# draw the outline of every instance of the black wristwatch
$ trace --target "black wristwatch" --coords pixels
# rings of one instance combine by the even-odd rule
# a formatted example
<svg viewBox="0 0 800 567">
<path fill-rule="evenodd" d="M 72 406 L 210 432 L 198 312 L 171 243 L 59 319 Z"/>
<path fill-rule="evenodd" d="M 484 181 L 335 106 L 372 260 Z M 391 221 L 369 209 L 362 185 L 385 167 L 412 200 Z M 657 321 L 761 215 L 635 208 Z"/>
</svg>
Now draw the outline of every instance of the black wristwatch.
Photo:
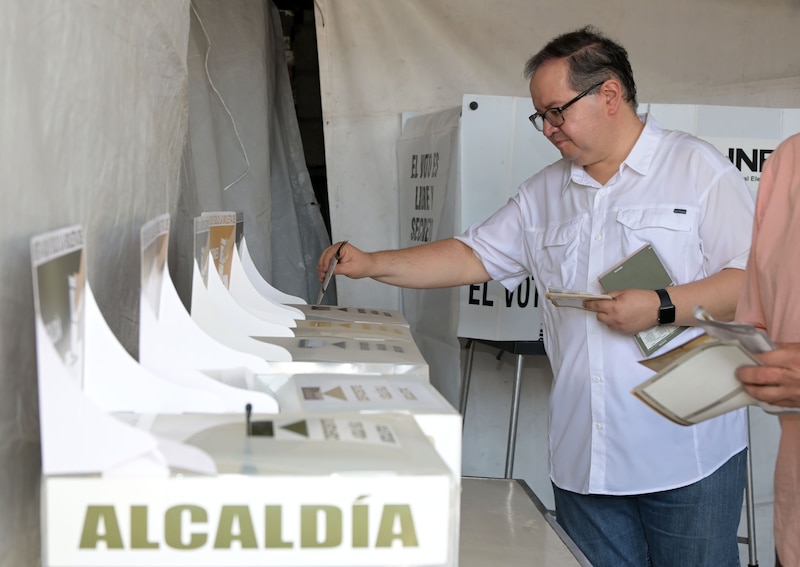
<svg viewBox="0 0 800 567">
<path fill-rule="evenodd" d="M 659 297 L 661 303 L 658 314 L 658 325 L 664 325 L 674 323 L 676 316 L 676 309 L 671 300 L 669 295 L 665 289 L 659 289 L 655 290 Z"/>
</svg>

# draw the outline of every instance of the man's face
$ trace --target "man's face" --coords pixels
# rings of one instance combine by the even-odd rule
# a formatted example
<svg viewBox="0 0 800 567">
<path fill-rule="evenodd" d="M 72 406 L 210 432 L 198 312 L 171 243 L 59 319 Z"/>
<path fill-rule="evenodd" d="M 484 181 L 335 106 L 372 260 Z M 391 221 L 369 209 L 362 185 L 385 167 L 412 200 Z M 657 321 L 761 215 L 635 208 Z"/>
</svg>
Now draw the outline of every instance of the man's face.
<svg viewBox="0 0 800 567">
<path fill-rule="evenodd" d="M 563 157 L 581 166 L 590 165 L 596 158 L 592 150 L 598 143 L 599 114 L 600 110 L 595 92 L 578 100 L 563 111 L 564 123 L 557 127 L 544 120 L 543 133 L 556 147 Z M 531 78 L 530 91 L 535 111 L 542 114 L 549 109 L 563 106 L 579 94 L 569 86 L 567 64 L 565 60 L 552 60 L 542 65 Z"/>
</svg>

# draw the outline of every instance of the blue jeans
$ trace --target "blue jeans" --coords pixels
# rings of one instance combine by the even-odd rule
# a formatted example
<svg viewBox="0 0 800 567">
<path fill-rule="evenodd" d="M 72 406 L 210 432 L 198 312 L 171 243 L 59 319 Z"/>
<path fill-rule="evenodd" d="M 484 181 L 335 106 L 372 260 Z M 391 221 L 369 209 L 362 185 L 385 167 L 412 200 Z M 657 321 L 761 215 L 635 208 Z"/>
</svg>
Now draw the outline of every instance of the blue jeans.
<svg viewBox="0 0 800 567">
<path fill-rule="evenodd" d="M 595 567 L 740 567 L 737 537 L 746 480 L 746 450 L 743 450 L 706 478 L 685 487 L 666 491 L 630 496 L 584 495 L 565 491 L 553 485 L 557 520 L 567 533 Z"/>
</svg>

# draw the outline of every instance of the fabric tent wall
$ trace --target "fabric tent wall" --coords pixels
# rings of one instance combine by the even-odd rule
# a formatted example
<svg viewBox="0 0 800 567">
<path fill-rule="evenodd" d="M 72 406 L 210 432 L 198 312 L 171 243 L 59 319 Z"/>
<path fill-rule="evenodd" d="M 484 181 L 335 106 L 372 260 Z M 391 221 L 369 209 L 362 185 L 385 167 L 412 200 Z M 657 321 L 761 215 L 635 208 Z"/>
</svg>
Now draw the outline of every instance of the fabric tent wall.
<svg viewBox="0 0 800 567">
<path fill-rule="evenodd" d="M 205 211 L 235 210 L 244 212 L 244 225 L 248 248 L 263 276 L 280 290 L 308 300 L 316 296 L 319 286 L 315 268 L 317 259 L 329 240 L 306 168 L 284 54 L 283 35 L 277 9 L 269 0 L 238 0 L 234 1 L 194 0 L 191 12 L 191 30 L 188 47 L 189 93 L 189 132 L 184 159 L 184 174 L 178 210 L 175 219 L 177 241 L 170 251 L 171 265 L 180 294 L 188 304 L 191 283 L 183 277 L 191 273 L 192 251 L 192 218 Z"/>
<path fill-rule="evenodd" d="M 28 243 L 31 235 L 74 223 L 85 226 L 89 278 L 97 300 L 115 334 L 130 348 L 138 342 L 138 231 L 143 220 L 174 209 L 178 196 L 178 174 L 187 121 L 186 80 L 186 49 L 189 27 L 188 0 L 98 4 L 94 2 L 50 0 L 13 0 L 0 3 L 0 174 L 3 196 L 2 219 L 2 273 L 0 277 L 0 349 L 0 464 L 0 565 L 11 567 L 39 564 L 39 520 L 38 497 L 40 465 L 32 281 Z"/>
<path fill-rule="evenodd" d="M 0 291 L 0 513 L 0 567 L 15 567 L 39 564 L 39 434 L 33 303 L 29 243 L 31 235 L 76 223 L 84 226 L 90 283 L 100 307 L 116 336 L 135 355 L 138 341 L 139 229 L 144 222 L 168 211 L 173 217 L 171 263 L 179 265 L 174 279 L 187 291 L 188 269 L 176 259 L 192 257 L 185 219 L 207 209 L 249 207 L 247 235 L 259 266 L 300 296 L 315 280 L 314 270 L 305 268 L 309 257 L 313 266 L 327 238 L 317 208 L 308 205 L 310 191 L 292 105 L 276 10 L 269 0 L 227 1 L 223 12 L 206 0 L 197 4 L 212 41 L 211 72 L 223 74 L 219 82 L 249 153 L 250 172 L 226 193 L 222 189 L 242 171 L 240 151 L 228 121 L 208 91 L 208 80 L 202 64 L 206 41 L 191 14 L 190 0 L 109 1 L 77 0 L 4 0 L 0 5 L 0 182 L 3 192 Z M 248 51 L 239 58 L 234 50 L 246 45 Z M 191 146 L 184 146 L 191 120 Z M 205 137 L 209 120 L 215 133 Z M 201 161 L 206 169 L 194 168 Z"/>
<path fill-rule="evenodd" d="M 367 250 L 394 248 L 398 244 L 397 173 L 395 146 L 400 133 L 402 111 L 430 112 L 460 106 L 463 94 L 530 96 L 521 71 L 527 58 L 553 36 L 592 23 L 628 48 L 639 89 L 639 100 L 654 103 L 677 103 L 780 107 L 800 107 L 800 64 L 796 55 L 796 31 L 800 25 L 800 4 L 795 0 L 768 0 L 761 2 L 718 0 L 618 0 L 600 3 L 587 0 L 565 0 L 561 2 L 532 2 L 528 0 L 405 0 L 396 3 L 377 0 L 315 0 L 332 235 L 334 240 L 347 239 Z M 339 303 L 399 307 L 399 291 L 367 280 L 339 280 Z"/>
</svg>

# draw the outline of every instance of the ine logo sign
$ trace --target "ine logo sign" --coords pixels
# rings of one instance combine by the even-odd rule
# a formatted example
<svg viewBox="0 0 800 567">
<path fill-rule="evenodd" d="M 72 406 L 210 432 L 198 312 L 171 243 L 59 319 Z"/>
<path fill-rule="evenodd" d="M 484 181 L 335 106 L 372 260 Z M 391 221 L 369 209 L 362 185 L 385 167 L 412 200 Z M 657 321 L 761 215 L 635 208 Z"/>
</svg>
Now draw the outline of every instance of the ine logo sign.
<svg viewBox="0 0 800 567">
<path fill-rule="evenodd" d="M 726 156 L 740 172 L 754 199 L 757 192 L 764 164 L 770 155 L 781 141 L 777 139 L 764 139 L 758 138 L 748 139 L 726 138 L 704 137 L 704 139 L 716 147 L 722 154 Z"/>
<path fill-rule="evenodd" d="M 754 148 L 750 149 L 740 148 L 728 148 L 728 156 L 732 163 L 741 171 L 749 170 L 751 172 L 761 172 L 766 159 L 775 149 Z"/>
</svg>

